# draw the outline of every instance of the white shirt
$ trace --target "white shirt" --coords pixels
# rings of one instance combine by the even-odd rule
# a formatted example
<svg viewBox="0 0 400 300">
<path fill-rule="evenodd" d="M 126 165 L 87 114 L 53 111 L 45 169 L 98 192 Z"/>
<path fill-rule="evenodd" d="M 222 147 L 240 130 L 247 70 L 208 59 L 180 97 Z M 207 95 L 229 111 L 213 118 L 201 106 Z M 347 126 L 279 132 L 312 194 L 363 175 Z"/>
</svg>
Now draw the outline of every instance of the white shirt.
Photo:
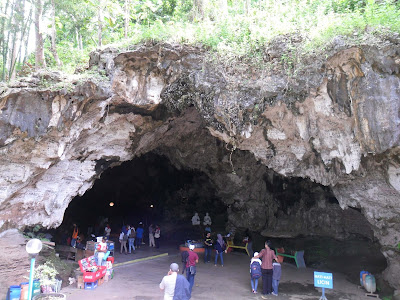
<svg viewBox="0 0 400 300">
<path fill-rule="evenodd" d="M 119 238 L 120 241 L 123 240 L 124 234 L 125 233 L 121 232 Z"/>
<path fill-rule="evenodd" d="M 178 273 L 174 272 L 170 275 L 164 276 L 159 286 L 160 286 L 160 289 L 164 289 L 164 300 L 173 300 L 175 287 L 176 283 L 177 274 Z"/>
<path fill-rule="evenodd" d="M 111 228 L 107 227 L 105 227 L 105 230 L 106 236 L 110 236 L 111 230 Z"/>
</svg>

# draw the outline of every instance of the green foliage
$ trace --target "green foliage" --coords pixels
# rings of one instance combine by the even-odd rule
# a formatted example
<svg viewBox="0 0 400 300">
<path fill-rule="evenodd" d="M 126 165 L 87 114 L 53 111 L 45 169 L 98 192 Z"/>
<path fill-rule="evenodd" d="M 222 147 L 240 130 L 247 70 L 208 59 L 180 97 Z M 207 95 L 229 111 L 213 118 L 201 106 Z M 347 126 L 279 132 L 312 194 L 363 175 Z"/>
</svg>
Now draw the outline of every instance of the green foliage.
<svg viewBox="0 0 400 300">
<path fill-rule="evenodd" d="M 40 265 L 35 268 L 34 277 L 35 279 L 39 279 L 42 286 L 43 285 L 54 285 L 56 277 L 59 273 L 56 268 L 53 262 L 47 260 L 44 264 Z"/>
<path fill-rule="evenodd" d="M 39 232 L 41 228 L 41 226 L 40 225 L 36 225 L 29 231 L 27 231 L 23 233 L 24 237 L 28 238 L 29 239 L 37 238 L 38 239 L 47 241 L 49 240 L 45 238 L 45 234 Z"/>
<path fill-rule="evenodd" d="M 221 6 L 222 1 L 214 0 L 203 1 L 203 16 L 194 15 L 194 0 L 130 0 L 129 31 L 127 40 L 124 39 L 125 7 L 125 0 L 56 0 L 56 14 L 57 46 L 58 54 L 63 64 L 63 70 L 71 73 L 75 71 L 76 66 L 81 67 L 85 66 L 88 60 L 88 53 L 97 47 L 98 36 L 98 13 L 101 12 L 102 34 L 103 45 L 120 43 L 123 47 L 148 40 L 155 41 L 165 41 L 194 44 L 203 44 L 229 61 L 234 57 L 258 63 L 263 57 L 268 44 L 278 36 L 295 35 L 301 38 L 301 43 L 294 45 L 289 44 L 281 54 L 280 61 L 289 75 L 295 74 L 302 56 L 317 51 L 323 51 L 337 36 L 353 44 L 365 43 L 365 37 L 393 32 L 400 32 L 400 1 L 392 0 L 294 0 L 278 1 L 274 0 L 250 1 L 250 6 L 246 8 L 246 0 L 229 1 L 227 10 Z M 53 69 L 56 65 L 50 47 L 49 33 L 45 37 L 45 55 L 47 64 Z M 10 25 L 22 20 L 16 18 L 14 22 L 4 13 L 0 19 L 5 21 L 4 37 L 11 29 Z M 30 65 L 34 65 L 34 58 L 31 54 L 28 61 Z M 49 18 L 49 11 L 45 9 L 44 18 Z M 18 68 L 25 68 L 21 63 Z"/>
</svg>

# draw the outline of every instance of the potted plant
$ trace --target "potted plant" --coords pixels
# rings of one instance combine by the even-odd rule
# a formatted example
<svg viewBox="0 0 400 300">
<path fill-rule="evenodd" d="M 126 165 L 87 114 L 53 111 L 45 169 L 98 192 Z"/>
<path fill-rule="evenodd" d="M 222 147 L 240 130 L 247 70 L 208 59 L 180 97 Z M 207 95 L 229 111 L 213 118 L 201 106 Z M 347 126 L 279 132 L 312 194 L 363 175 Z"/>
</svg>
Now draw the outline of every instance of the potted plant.
<svg viewBox="0 0 400 300">
<path fill-rule="evenodd" d="M 41 292 L 44 293 L 49 293 L 56 292 L 57 281 L 56 277 L 58 274 L 58 272 L 52 262 L 47 261 L 43 264 L 36 267 L 35 270 L 34 278 L 39 280 L 41 285 Z"/>
</svg>

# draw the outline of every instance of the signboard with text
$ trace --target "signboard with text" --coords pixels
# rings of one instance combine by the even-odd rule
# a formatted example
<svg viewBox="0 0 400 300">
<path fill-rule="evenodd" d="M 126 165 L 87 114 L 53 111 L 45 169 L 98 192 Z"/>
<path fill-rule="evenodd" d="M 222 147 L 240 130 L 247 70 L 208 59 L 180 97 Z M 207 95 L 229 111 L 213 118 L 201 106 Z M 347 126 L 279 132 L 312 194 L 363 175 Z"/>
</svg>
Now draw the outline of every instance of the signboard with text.
<svg viewBox="0 0 400 300">
<path fill-rule="evenodd" d="M 314 286 L 317 287 L 333 289 L 333 277 L 332 273 L 316 272 L 314 272 Z"/>
</svg>

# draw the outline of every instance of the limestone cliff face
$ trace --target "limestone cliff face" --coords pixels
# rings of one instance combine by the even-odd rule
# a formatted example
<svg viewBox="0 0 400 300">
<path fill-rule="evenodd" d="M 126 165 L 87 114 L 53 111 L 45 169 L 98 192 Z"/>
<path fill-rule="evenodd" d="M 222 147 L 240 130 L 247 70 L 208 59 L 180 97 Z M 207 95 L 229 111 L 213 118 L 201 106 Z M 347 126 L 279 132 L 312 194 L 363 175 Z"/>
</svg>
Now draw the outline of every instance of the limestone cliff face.
<svg viewBox="0 0 400 300">
<path fill-rule="evenodd" d="M 330 50 L 328 59 L 315 58 L 304 65 L 296 75 L 279 69 L 279 59 L 273 46 L 266 50 L 273 68 L 267 71 L 225 66 L 210 59 L 203 49 L 178 45 L 141 46 L 132 51 L 121 53 L 114 49 L 93 53 L 89 65 L 105 71 L 109 79 L 103 82 L 89 80 L 74 82 L 69 89 L 54 90 L 33 85 L 44 78 L 39 73 L 28 81 L 21 81 L 3 90 L 0 96 L 0 169 L 0 230 L 39 223 L 49 227 L 58 226 L 72 197 L 84 194 L 105 169 L 149 152 L 163 154 L 175 167 L 197 169 L 207 175 L 215 186 L 219 196 L 228 206 L 230 226 L 254 229 L 267 236 L 295 236 L 299 234 L 331 235 L 340 239 L 354 234 L 379 239 L 389 264 L 385 276 L 394 287 L 400 287 L 392 275 L 400 270 L 400 256 L 395 247 L 400 241 L 400 168 L 399 159 L 400 51 L 399 42 L 382 40 L 379 46 L 348 47 Z M 47 79 L 55 84 L 63 80 L 57 77 Z"/>
</svg>

